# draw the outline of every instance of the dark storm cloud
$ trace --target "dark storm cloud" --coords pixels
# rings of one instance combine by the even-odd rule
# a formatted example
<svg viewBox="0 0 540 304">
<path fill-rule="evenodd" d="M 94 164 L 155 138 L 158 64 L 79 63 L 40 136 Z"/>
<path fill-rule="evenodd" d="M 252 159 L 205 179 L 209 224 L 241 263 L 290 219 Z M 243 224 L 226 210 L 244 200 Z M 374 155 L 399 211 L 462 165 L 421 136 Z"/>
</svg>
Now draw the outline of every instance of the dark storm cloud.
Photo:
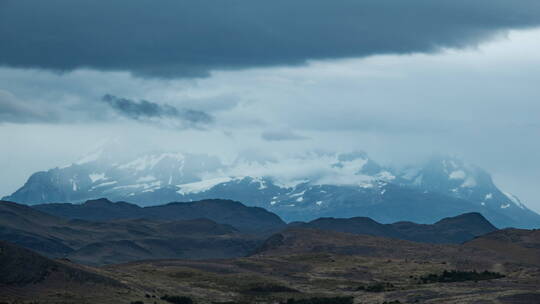
<svg viewBox="0 0 540 304">
<path fill-rule="evenodd" d="M 307 137 L 299 135 L 291 131 L 285 130 L 278 130 L 276 131 L 268 131 L 264 132 L 261 134 L 261 138 L 267 141 L 289 141 L 304 140 L 308 139 Z"/>
<path fill-rule="evenodd" d="M 118 113 L 121 115 L 134 120 L 141 121 L 147 121 L 155 119 L 169 119 L 176 120 L 183 123 L 187 123 L 192 126 L 211 123 L 213 121 L 213 117 L 206 112 L 190 109 L 179 109 L 170 105 L 164 104 L 159 104 L 144 100 L 138 102 L 130 99 L 122 98 L 108 94 L 102 97 L 102 101 L 106 103 Z"/>
<path fill-rule="evenodd" d="M 131 0 L 101 1 L 97 0 L 0 0 L 0 65 L 66 71 L 84 67 L 102 70 L 126 70 L 138 75 L 165 77 L 194 77 L 207 75 L 209 71 L 217 69 L 235 69 L 258 66 L 301 64 L 310 59 L 338 58 L 390 53 L 405 54 L 415 52 L 432 52 L 444 47 L 461 47 L 472 46 L 507 29 L 536 26 L 540 24 L 540 1 L 536 0 L 319 0 Z"/>
</svg>

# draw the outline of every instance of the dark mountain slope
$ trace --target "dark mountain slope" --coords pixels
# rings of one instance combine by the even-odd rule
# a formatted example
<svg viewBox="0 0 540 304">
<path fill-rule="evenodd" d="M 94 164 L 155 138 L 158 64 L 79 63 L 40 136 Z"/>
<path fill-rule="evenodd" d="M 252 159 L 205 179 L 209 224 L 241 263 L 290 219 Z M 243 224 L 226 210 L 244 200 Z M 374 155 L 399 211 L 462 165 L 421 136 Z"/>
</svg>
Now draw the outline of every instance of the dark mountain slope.
<svg viewBox="0 0 540 304">
<path fill-rule="evenodd" d="M 141 207 L 124 202 L 117 202 L 113 203 L 106 199 L 87 200 L 84 204 L 59 203 L 38 205 L 32 206 L 32 208 L 60 217 L 72 219 L 80 219 L 94 221 L 105 221 L 130 218 L 140 218 L 142 214 L 141 211 Z"/>
<path fill-rule="evenodd" d="M 498 256 L 501 260 L 514 261 L 519 261 L 524 265 L 531 265 L 540 266 L 540 230 L 508 229 L 504 229 L 487 234 L 474 239 L 464 244 L 465 247 L 478 248 L 489 251 L 493 254 Z"/>
<path fill-rule="evenodd" d="M 54 215 L 74 219 L 82 219 L 90 221 L 104 221 L 122 219 L 130 219 L 139 218 L 163 220 L 185 220 L 203 218 L 209 219 L 218 223 L 231 225 L 241 231 L 250 232 L 274 231 L 285 226 L 285 223 L 276 215 L 262 208 L 254 207 L 247 207 L 241 203 L 228 200 L 207 200 L 185 203 L 172 203 L 165 205 L 146 207 L 142 207 L 124 202 L 118 202 L 114 203 L 106 199 L 100 199 L 98 200 L 90 200 L 83 204 L 49 204 L 32 206 L 36 209 Z"/>
<path fill-rule="evenodd" d="M 0 201 L 0 240 L 11 242 L 36 251 L 51 257 L 61 257 L 74 250 L 68 246 L 59 232 L 55 233 L 52 231 L 57 227 L 68 225 L 68 220 L 58 218 L 36 210 L 27 206 L 10 202 Z M 79 238 L 85 236 L 80 234 Z"/>
<path fill-rule="evenodd" d="M 129 294 L 136 293 L 133 287 L 129 287 L 115 278 L 110 277 L 105 271 L 82 266 L 63 260 L 58 261 L 47 258 L 31 251 L 6 242 L 0 241 L 0 303 L 7 303 L 122 303 L 129 300 Z"/>
<path fill-rule="evenodd" d="M 8 241 L 51 257 L 65 257 L 84 264 L 96 265 L 125 262 L 143 259 L 176 258 L 196 259 L 207 258 L 227 258 L 247 255 L 263 241 L 257 236 L 240 234 L 233 226 L 217 223 L 208 219 L 172 220 L 123 219 L 103 222 L 93 222 L 79 219 L 69 220 L 52 216 L 26 206 L 8 202 L 0 202 L 0 240 Z"/>
<path fill-rule="evenodd" d="M 292 223 L 292 227 L 324 230 L 356 234 L 361 234 L 386 237 L 428 243 L 462 243 L 470 240 L 477 236 L 498 230 L 479 213 L 469 213 L 453 217 L 443 219 L 434 224 L 418 224 L 410 222 L 400 222 L 392 224 L 381 224 L 369 218 L 359 217 L 345 219 L 323 218 L 307 223 Z"/>
<path fill-rule="evenodd" d="M 337 218 L 322 218 L 306 223 L 293 223 L 292 227 L 316 229 L 356 234 L 361 234 L 394 238 L 403 239 L 407 236 L 394 229 L 391 225 L 382 224 L 366 217 L 356 217 L 347 219 Z"/>
<path fill-rule="evenodd" d="M 449 267 L 466 267 L 476 269 L 495 269 L 509 271 L 518 271 L 523 270 L 523 266 L 540 266 L 540 230 L 519 230 L 513 229 L 496 231 L 463 244 L 430 244 L 366 235 L 358 235 L 333 231 L 324 231 L 312 229 L 296 228 L 290 228 L 270 237 L 254 252 L 254 256 L 282 256 L 302 254 L 331 254 L 380 258 L 411 259 L 415 261 L 423 261 L 428 260 L 444 262 Z"/>
<path fill-rule="evenodd" d="M 48 280 L 57 279 L 61 278 L 66 283 L 70 282 L 91 283 L 98 283 L 116 286 L 121 286 L 120 283 L 95 273 L 90 272 L 71 265 L 49 259 L 31 251 L 0 240 L 0 285 L 8 286 L 12 285 L 17 286 L 22 286 L 46 282 Z"/>
<path fill-rule="evenodd" d="M 412 258 L 423 259 L 429 256 L 444 256 L 443 251 L 451 252 L 456 250 L 458 245 L 447 245 L 425 244 L 402 240 L 365 235 L 358 235 L 333 231 L 324 231 L 312 229 L 296 228 L 291 228 L 274 235 L 269 238 L 255 251 L 255 255 L 269 256 L 276 256 L 297 254 L 320 253 L 330 253 L 342 255 L 356 255 L 369 257 L 400 258 Z"/>
<path fill-rule="evenodd" d="M 453 217 L 445 218 L 431 225 L 421 224 L 417 224 L 409 222 L 399 222 L 391 225 L 394 229 L 405 235 L 408 240 L 420 242 L 437 243 L 462 243 L 470 240 L 474 238 L 497 230 L 498 229 L 479 213 L 468 213 Z"/>
</svg>

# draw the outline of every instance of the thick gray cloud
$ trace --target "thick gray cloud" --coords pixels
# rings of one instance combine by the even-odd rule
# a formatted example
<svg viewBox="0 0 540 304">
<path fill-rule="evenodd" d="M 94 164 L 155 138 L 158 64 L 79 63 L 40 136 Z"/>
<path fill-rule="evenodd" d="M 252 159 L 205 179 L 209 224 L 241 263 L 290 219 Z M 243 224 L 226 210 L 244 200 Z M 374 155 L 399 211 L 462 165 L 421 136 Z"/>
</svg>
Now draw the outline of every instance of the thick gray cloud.
<svg viewBox="0 0 540 304">
<path fill-rule="evenodd" d="M 107 1 L 85 0 L 0 0 L 0 65 L 15 67 L 51 69 L 57 71 L 69 71 L 84 67 L 102 70 L 126 70 L 140 75 L 166 77 L 182 77 L 204 76 L 213 70 L 275 65 L 301 64 L 311 59 L 354 57 L 386 53 L 408 54 L 414 52 L 432 52 L 445 47 L 456 48 L 473 46 L 507 29 L 531 27 L 540 24 L 540 2 L 536 0 L 345 0 L 230 0 L 226 1 L 204 0 L 123 0 Z"/>
<path fill-rule="evenodd" d="M 179 109 L 167 104 L 159 104 L 141 99 L 139 102 L 125 98 L 118 97 L 108 94 L 103 96 L 102 101 L 111 106 L 116 112 L 125 117 L 135 120 L 145 122 L 153 121 L 153 119 L 172 119 L 184 124 L 184 127 L 193 127 L 211 123 L 213 121 L 213 117 L 206 112 L 190 109 Z"/>
</svg>

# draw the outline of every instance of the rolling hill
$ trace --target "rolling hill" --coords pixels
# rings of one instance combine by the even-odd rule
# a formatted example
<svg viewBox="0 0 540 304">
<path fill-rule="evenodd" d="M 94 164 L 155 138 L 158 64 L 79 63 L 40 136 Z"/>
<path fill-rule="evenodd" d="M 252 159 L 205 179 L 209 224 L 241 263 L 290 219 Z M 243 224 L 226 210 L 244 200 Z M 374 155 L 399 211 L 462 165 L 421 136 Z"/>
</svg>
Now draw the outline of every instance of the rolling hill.
<svg viewBox="0 0 540 304">
<path fill-rule="evenodd" d="M 66 258 L 83 264 L 94 265 L 117 263 L 144 259 L 175 258 L 199 259 L 204 258 L 222 258 L 248 255 L 261 241 L 259 236 L 243 234 L 230 225 L 220 224 L 208 219 L 200 218 L 185 220 L 141 219 L 122 219 L 111 221 L 96 222 L 77 219 L 71 220 L 50 215 L 27 206 L 9 202 L 0 202 L 0 240 L 8 241 L 43 254 L 49 257 Z"/>
</svg>

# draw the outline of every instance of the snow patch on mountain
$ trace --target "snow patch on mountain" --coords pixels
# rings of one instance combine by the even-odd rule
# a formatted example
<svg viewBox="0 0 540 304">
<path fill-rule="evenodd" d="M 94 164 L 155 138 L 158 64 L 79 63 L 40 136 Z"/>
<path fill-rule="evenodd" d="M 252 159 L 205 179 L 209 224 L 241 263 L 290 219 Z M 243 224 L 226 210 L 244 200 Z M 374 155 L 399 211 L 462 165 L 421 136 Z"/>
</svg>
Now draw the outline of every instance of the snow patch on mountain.
<svg viewBox="0 0 540 304">
<path fill-rule="evenodd" d="M 461 185 L 461 187 L 466 188 L 472 188 L 476 186 L 477 184 L 476 180 L 472 177 L 468 176 L 465 181 Z"/>
<path fill-rule="evenodd" d="M 263 178 L 259 177 L 256 177 L 252 179 L 251 183 L 258 183 L 259 185 L 258 191 L 259 190 L 263 190 L 267 188 L 266 182 Z"/>
<path fill-rule="evenodd" d="M 136 171 L 140 171 L 149 170 L 153 169 L 158 163 L 167 158 L 170 158 L 179 162 L 182 163 L 184 162 L 184 155 L 181 153 L 164 153 L 162 154 L 146 155 L 118 167 L 120 169 L 131 169 Z"/>
<path fill-rule="evenodd" d="M 289 196 L 292 198 L 300 197 L 304 195 L 306 192 L 306 190 L 304 190 L 298 193 L 290 194 Z"/>
<path fill-rule="evenodd" d="M 105 180 L 106 178 L 106 177 L 105 173 L 91 173 L 93 174 L 89 174 L 89 177 L 93 184 L 101 180 Z"/>
<path fill-rule="evenodd" d="M 452 171 L 449 176 L 450 179 L 458 179 L 462 180 L 465 179 L 466 175 L 466 173 L 462 170 L 455 170 L 457 171 Z"/>
<path fill-rule="evenodd" d="M 72 191 L 75 192 L 78 190 L 77 181 L 73 179 L 70 179 L 70 180 L 72 187 Z"/>
<path fill-rule="evenodd" d="M 152 175 L 145 175 L 147 176 L 143 176 L 137 179 L 137 182 L 141 183 L 155 181 L 156 179 L 156 177 Z"/>
<path fill-rule="evenodd" d="M 203 192 L 211 189 L 217 185 L 228 182 L 229 182 L 235 179 L 228 177 L 222 177 L 218 178 L 208 179 L 198 182 L 191 183 L 178 185 L 179 190 L 176 192 L 182 195 L 197 193 Z"/>
<path fill-rule="evenodd" d="M 149 183 L 145 183 L 133 184 L 117 186 L 112 189 L 143 189 L 145 190 L 159 188 L 161 185 L 161 181 L 154 181 L 156 182 Z"/>
<path fill-rule="evenodd" d="M 80 165 L 81 165 L 96 161 L 103 155 L 105 150 L 104 148 L 101 148 L 84 156 L 82 158 L 75 162 L 75 164 Z"/>
<path fill-rule="evenodd" d="M 282 188 L 288 189 L 292 188 L 296 188 L 300 185 L 305 184 L 311 182 L 307 179 L 302 179 L 300 180 L 281 181 L 275 181 L 274 184 L 279 187 Z"/>
<path fill-rule="evenodd" d="M 523 209 L 527 208 L 525 206 L 518 197 L 512 194 L 507 192 L 503 192 L 506 197 L 514 204 L 518 207 L 522 209 Z"/>
<path fill-rule="evenodd" d="M 116 181 L 111 181 L 109 182 L 104 182 L 99 184 L 92 187 L 91 190 L 104 187 L 113 185 L 119 183 Z"/>
</svg>

